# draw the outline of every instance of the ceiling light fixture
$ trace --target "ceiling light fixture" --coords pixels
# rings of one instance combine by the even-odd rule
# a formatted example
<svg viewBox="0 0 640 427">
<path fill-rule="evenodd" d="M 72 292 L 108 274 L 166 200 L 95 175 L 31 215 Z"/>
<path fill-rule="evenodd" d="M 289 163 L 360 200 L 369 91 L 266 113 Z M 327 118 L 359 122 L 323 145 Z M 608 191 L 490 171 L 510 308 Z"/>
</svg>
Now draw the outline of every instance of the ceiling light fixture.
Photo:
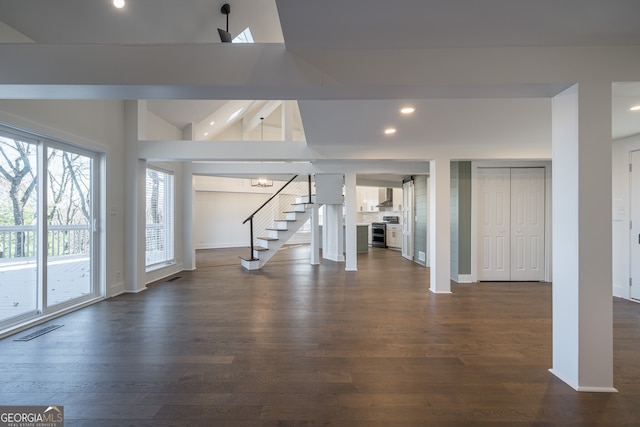
<svg viewBox="0 0 640 427">
<path fill-rule="evenodd" d="M 390 135 L 395 134 L 397 130 L 394 128 L 388 128 L 384 130 L 384 132 L 386 135 Z"/>
<path fill-rule="evenodd" d="M 640 111 L 640 105 L 637 105 L 630 107 L 629 111 Z"/>
<path fill-rule="evenodd" d="M 116 8 L 120 9 L 124 8 L 125 4 L 125 0 L 113 0 L 113 4 Z"/>
<path fill-rule="evenodd" d="M 211 127 L 212 126 L 215 124 L 215 121 L 212 121 L 209 123 Z"/>
<path fill-rule="evenodd" d="M 415 108 L 413 107 L 404 107 L 400 109 L 400 112 L 403 114 L 413 114 L 411 113 L 415 112 Z"/>
<path fill-rule="evenodd" d="M 229 23 L 230 5 L 226 3 L 221 8 L 221 13 L 225 15 L 226 15 L 226 31 L 219 28 L 218 27 L 218 31 L 221 41 L 221 42 L 226 43 L 232 42 L 232 38 L 230 33 L 229 30 Z"/>
<path fill-rule="evenodd" d="M 273 181 L 262 178 L 258 178 L 260 179 L 254 180 L 252 178 L 251 185 L 253 187 L 272 187 L 273 185 Z"/>
</svg>

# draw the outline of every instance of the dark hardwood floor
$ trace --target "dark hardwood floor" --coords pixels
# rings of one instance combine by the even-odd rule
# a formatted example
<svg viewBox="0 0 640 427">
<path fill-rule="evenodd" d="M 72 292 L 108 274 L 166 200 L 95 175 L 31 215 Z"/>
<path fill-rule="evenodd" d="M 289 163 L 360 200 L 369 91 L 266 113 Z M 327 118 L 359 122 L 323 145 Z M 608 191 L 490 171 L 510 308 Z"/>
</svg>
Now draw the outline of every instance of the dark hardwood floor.
<svg viewBox="0 0 640 427">
<path fill-rule="evenodd" d="M 177 279 L 154 284 L 144 293 L 116 297 L 49 322 L 65 326 L 25 343 L 12 340 L 32 331 L 27 331 L 0 341 L 0 405 L 64 405 L 67 426 L 456 426 L 640 426 L 640 305 L 614 298 L 615 385 L 619 394 L 577 393 L 547 371 L 551 366 L 551 284 L 534 283 L 491 283 L 454 285 L 452 296 L 428 293 L 428 270 L 402 258 L 398 252 L 376 248 L 358 258 L 359 272 L 344 272 L 344 265 L 325 261 L 319 266 L 309 266 L 304 247 L 291 247 L 258 272 L 243 272 L 233 251 L 211 251 L 198 253 L 198 271 L 178 273 Z"/>
</svg>

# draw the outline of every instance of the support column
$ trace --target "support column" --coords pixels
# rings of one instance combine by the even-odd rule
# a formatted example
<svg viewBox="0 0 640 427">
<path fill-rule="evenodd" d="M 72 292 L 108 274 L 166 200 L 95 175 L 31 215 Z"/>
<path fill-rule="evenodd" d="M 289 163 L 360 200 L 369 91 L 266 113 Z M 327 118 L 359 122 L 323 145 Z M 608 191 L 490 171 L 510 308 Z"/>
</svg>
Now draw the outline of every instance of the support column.
<svg viewBox="0 0 640 427">
<path fill-rule="evenodd" d="M 343 249 L 344 247 L 344 237 L 342 209 L 342 205 L 332 204 L 325 204 L 325 213 L 323 229 L 325 239 L 323 242 L 323 258 L 338 262 L 343 262 L 345 261 Z"/>
<path fill-rule="evenodd" d="M 293 141 L 293 105 L 293 101 L 282 101 L 281 106 L 281 114 L 282 132 L 281 136 L 283 141 Z"/>
<path fill-rule="evenodd" d="M 182 169 L 182 181 L 183 215 L 183 268 L 186 270 L 196 270 L 196 256 L 194 236 L 195 212 L 195 201 L 194 178 L 192 171 L 192 162 L 185 162 Z"/>
<path fill-rule="evenodd" d="M 145 280 L 145 263 L 146 241 L 145 218 L 146 168 L 146 161 L 138 158 L 137 150 L 138 140 L 146 136 L 146 101 L 125 101 L 125 205 L 124 212 L 125 222 L 124 275 L 126 292 L 139 292 L 146 289 Z"/>
<path fill-rule="evenodd" d="M 450 274 L 450 158 L 439 158 L 430 161 L 430 217 L 429 232 L 430 282 L 430 291 L 434 293 L 451 293 Z"/>
<path fill-rule="evenodd" d="M 611 87 L 611 82 L 582 82 L 554 97 L 552 106 L 553 214 L 553 367 L 550 371 L 578 391 L 616 392 L 613 387 L 612 252 L 611 206 L 612 202 Z"/>
<path fill-rule="evenodd" d="M 356 215 L 357 211 L 356 190 L 356 174 L 352 172 L 345 174 L 344 189 L 345 187 L 345 202 L 346 206 L 345 221 L 345 241 L 346 271 L 357 271 L 357 222 Z"/>
<path fill-rule="evenodd" d="M 311 246 L 310 265 L 320 265 L 320 251 L 319 249 L 322 236 L 319 232 L 319 206 L 317 203 L 313 203 L 311 210 Z"/>
</svg>

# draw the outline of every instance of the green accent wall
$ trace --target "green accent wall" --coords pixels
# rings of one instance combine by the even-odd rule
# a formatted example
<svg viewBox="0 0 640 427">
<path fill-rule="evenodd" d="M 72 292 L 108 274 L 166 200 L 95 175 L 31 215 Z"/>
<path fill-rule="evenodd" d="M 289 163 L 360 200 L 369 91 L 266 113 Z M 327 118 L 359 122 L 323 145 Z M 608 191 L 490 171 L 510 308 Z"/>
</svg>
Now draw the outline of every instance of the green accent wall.
<svg viewBox="0 0 640 427">
<path fill-rule="evenodd" d="M 451 238 L 451 278 L 457 281 L 461 274 L 467 275 L 471 274 L 471 162 L 467 161 L 451 162 L 450 214 L 451 226 L 450 234 Z"/>
</svg>

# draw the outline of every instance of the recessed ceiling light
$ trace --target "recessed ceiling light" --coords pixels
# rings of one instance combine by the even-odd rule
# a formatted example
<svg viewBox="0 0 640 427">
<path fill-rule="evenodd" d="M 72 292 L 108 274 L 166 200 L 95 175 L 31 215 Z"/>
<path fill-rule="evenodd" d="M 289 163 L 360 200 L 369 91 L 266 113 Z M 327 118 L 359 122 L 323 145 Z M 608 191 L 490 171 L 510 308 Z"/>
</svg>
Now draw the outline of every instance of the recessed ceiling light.
<svg viewBox="0 0 640 427">
<path fill-rule="evenodd" d="M 640 111 L 640 105 L 634 105 L 636 106 L 632 106 L 630 109 L 630 111 Z"/>
<path fill-rule="evenodd" d="M 125 5 L 125 0 L 113 0 L 113 6 L 119 9 L 123 8 Z"/>
<path fill-rule="evenodd" d="M 208 136 L 209 133 L 208 132 L 204 132 L 204 136 Z"/>
<path fill-rule="evenodd" d="M 213 122 L 212 120 L 210 123 L 211 126 L 215 124 L 214 120 Z"/>
<path fill-rule="evenodd" d="M 386 128 L 384 131 L 384 132 L 386 135 L 390 135 L 395 134 L 397 130 L 394 128 Z"/>
<path fill-rule="evenodd" d="M 400 109 L 400 112 L 403 114 L 413 114 L 411 113 L 415 112 L 415 108 L 413 107 L 404 107 Z"/>
</svg>

